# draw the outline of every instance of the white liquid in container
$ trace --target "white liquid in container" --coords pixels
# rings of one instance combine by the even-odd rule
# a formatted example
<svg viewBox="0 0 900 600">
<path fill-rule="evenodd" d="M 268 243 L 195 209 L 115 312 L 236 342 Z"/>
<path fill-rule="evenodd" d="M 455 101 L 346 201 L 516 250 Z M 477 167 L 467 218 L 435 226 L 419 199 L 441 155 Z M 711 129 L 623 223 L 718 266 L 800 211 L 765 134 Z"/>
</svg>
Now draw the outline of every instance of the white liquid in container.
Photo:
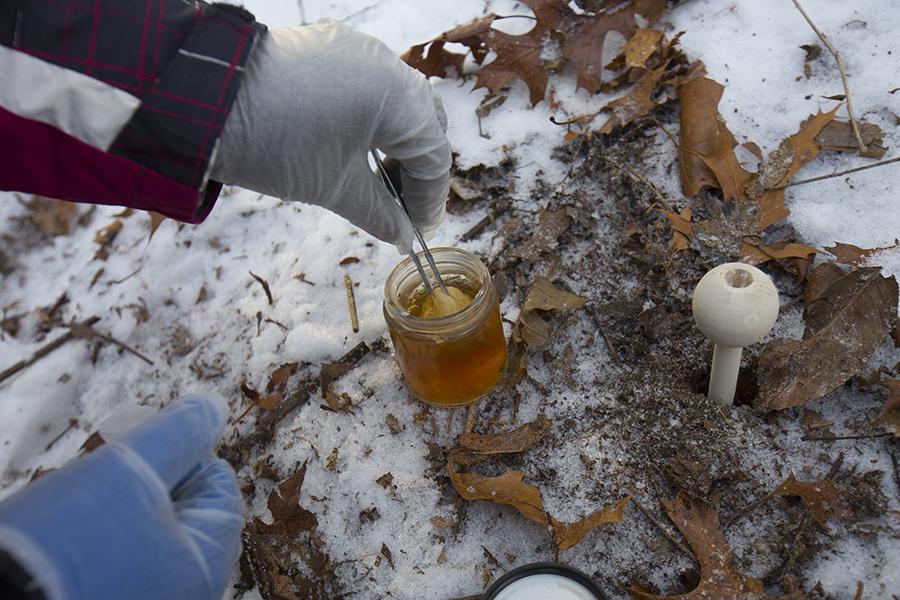
<svg viewBox="0 0 900 600">
<path fill-rule="evenodd" d="M 519 579 L 502 589 L 494 600 L 597 600 L 597 596 L 578 582 L 568 577 L 550 574 L 537 574 Z"/>
</svg>

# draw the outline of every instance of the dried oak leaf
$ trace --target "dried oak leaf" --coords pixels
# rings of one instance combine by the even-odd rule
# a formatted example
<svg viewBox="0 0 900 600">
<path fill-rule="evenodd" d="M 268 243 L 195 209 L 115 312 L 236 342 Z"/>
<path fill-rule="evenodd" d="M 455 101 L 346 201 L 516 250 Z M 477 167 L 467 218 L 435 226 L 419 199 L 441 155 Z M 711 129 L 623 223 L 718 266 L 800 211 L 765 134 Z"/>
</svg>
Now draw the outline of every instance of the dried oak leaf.
<svg viewBox="0 0 900 600">
<path fill-rule="evenodd" d="M 461 53 L 449 51 L 443 47 L 447 43 L 459 43 L 467 46 L 472 53 L 476 63 L 481 64 L 488 52 L 487 48 L 482 36 L 487 33 L 497 16 L 492 13 L 466 24 L 462 25 L 443 33 L 430 41 L 410 47 L 401 57 L 406 63 L 428 76 L 446 77 L 448 68 L 453 68 L 462 76 L 462 68 L 466 55 Z"/>
<path fill-rule="evenodd" d="M 859 154 L 864 157 L 880 159 L 886 154 L 887 148 L 883 145 L 884 133 L 878 124 L 863 122 L 859 123 L 860 133 L 866 148 L 866 152 L 860 154 L 858 144 L 850 123 L 846 121 L 832 121 L 816 136 L 816 140 L 822 149 L 840 152 Z"/>
<path fill-rule="evenodd" d="M 668 211 L 663 212 L 669 220 L 673 231 L 672 247 L 675 252 L 687 250 L 690 245 L 690 240 L 693 236 L 693 226 L 691 222 L 692 212 L 691 207 L 684 207 L 679 214 Z"/>
<path fill-rule="evenodd" d="M 525 517 L 545 527 L 548 523 L 548 518 L 543 505 L 541 494 L 539 489 L 522 481 L 524 475 L 521 471 L 507 470 L 502 475 L 494 477 L 486 476 L 476 473 L 462 473 L 456 472 L 451 461 L 448 465 L 448 472 L 453 486 L 462 497 L 467 500 L 487 500 L 500 504 L 510 505 L 520 512 Z"/>
<path fill-rule="evenodd" d="M 791 473 L 788 478 L 773 491 L 771 496 L 797 496 L 801 498 L 808 508 L 813 519 L 823 528 L 827 528 L 827 520 L 833 516 L 840 518 L 846 517 L 849 513 L 842 496 L 834 482 L 830 478 L 817 481 L 805 482 L 798 481 Z"/>
<path fill-rule="evenodd" d="M 552 310 L 565 311 L 581 308 L 587 302 L 586 298 L 560 290 L 554 286 L 546 277 L 538 276 L 527 294 L 525 303 L 513 330 L 513 342 L 524 342 L 529 348 L 539 348 L 546 344 L 551 338 L 550 322 L 546 321 L 539 311 L 543 312 Z"/>
<path fill-rule="evenodd" d="M 860 265 L 873 255 L 881 251 L 890 250 L 900 248 L 900 240 L 895 240 L 894 244 L 890 246 L 870 248 L 862 248 L 851 244 L 837 243 L 831 247 L 825 247 L 826 251 L 835 256 L 837 261 L 845 264 Z"/>
<path fill-rule="evenodd" d="M 95 243 L 100 244 L 95 256 L 96 259 L 105 261 L 109 255 L 109 248 L 123 227 L 123 222 L 117 219 L 106 226 L 95 232 Z"/>
<path fill-rule="evenodd" d="M 531 238 L 528 242 L 513 250 L 511 255 L 533 262 L 537 261 L 544 254 L 554 249 L 559 236 L 567 230 L 572 224 L 572 218 L 565 209 L 550 211 L 540 207 L 538 221 Z"/>
<path fill-rule="evenodd" d="M 680 491 L 674 500 L 661 501 L 665 512 L 685 537 L 696 556 L 700 566 L 699 584 L 689 592 L 675 596 L 660 596 L 649 593 L 642 586 L 633 584 L 629 588 L 629 592 L 639 600 L 728 600 L 758 598 L 766 598 L 761 582 L 739 572 L 736 567 L 734 557 L 720 529 L 719 517 L 717 511 L 703 502 L 689 498 L 686 494 Z"/>
<path fill-rule="evenodd" d="M 625 506 L 630 500 L 630 496 L 625 496 L 614 506 L 607 506 L 597 510 L 586 517 L 574 523 L 563 523 L 550 516 L 551 524 L 555 543 L 559 551 L 565 550 L 575 546 L 592 530 L 599 526 L 606 524 L 618 523 L 623 520 L 623 511 Z"/>
<path fill-rule="evenodd" d="M 564 23 L 570 25 L 564 29 L 565 41 L 562 55 L 573 63 L 577 72 L 577 85 L 592 94 L 601 90 L 603 85 L 601 78 L 604 63 L 602 53 L 607 34 L 613 31 L 620 33 L 626 39 L 631 38 L 635 30 L 635 16 L 632 8 L 628 7 L 611 14 L 604 13 L 594 16 L 576 15 L 566 8 Z"/>
<path fill-rule="evenodd" d="M 298 368 L 298 363 L 294 362 L 292 363 L 285 363 L 271 373 L 269 381 L 266 388 L 267 393 L 284 390 L 289 380 L 296 372 Z"/>
<path fill-rule="evenodd" d="M 657 68 L 647 72 L 638 79 L 636 85 L 625 95 L 607 104 L 600 110 L 612 113 L 610 117 L 599 130 L 601 134 L 609 134 L 617 128 L 625 125 L 644 115 L 648 114 L 657 107 L 657 102 L 653 99 L 653 95 L 662 77 L 666 74 L 669 63 L 667 62 Z"/>
<path fill-rule="evenodd" d="M 653 53 L 659 49 L 664 36 L 662 32 L 651 29 L 644 29 L 638 28 L 626 43 L 624 50 L 625 67 L 633 67 L 644 68 L 647 60 Z"/>
<path fill-rule="evenodd" d="M 878 268 L 860 268 L 836 280 L 819 294 L 818 298 L 807 306 L 806 327 L 802 341 L 791 340 L 765 350 L 760 357 L 758 365 L 758 379 L 761 392 L 753 405 L 760 411 L 780 410 L 800 405 L 823 396 L 844 383 L 859 370 L 888 334 L 896 318 L 898 287 L 896 279 L 883 277 Z"/>
<path fill-rule="evenodd" d="M 546 417 L 542 416 L 536 420 L 504 433 L 500 434 L 485 434 L 463 433 L 460 437 L 458 445 L 452 452 L 452 459 L 456 464 L 464 466 L 472 466 L 492 456 L 498 455 L 513 454 L 524 452 L 538 443 L 546 436 L 550 429 L 551 423 Z"/>
<path fill-rule="evenodd" d="M 821 297 L 825 290 L 835 282 L 847 273 L 833 262 L 827 262 L 819 265 L 812 270 L 809 275 L 804 292 L 803 300 L 805 309 L 811 304 Z"/>
<path fill-rule="evenodd" d="M 893 431 L 894 437 L 900 438 L 900 380 L 899 379 L 887 380 L 885 383 L 889 390 L 890 394 L 885 402 L 881 413 L 874 423 L 880 425 L 882 425 Z"/>
<path fill-rule="evenodd" d="M 314 530 L 317 526 L 317 519 L 315 514 L 298 505 L 307 467 L 307 461 L 289 478 L 280 484 L 273 490 L 268 499 L 267 505 L 272 515 L 273 523 L 268 525 L 258 518 L 253 519 L 260 533 L 293 538 L 303 532 Z"/>
<path fill-rule="evenodd" d="M 679 87 L 680 111 L 680 170 L 683 190 L 687 196 L 694 196 L 707 186 L 721 189 L 724 200 L 735 201 L 743 198 L 743 190 L 754 175 L 742 168 L 734 152 L 737 142 L 725 124 L 717 108 L 724 90 L 722 85 L 708 78 L 693 78 Z"/>
<path fill-rule="evenodd" d="M 27 205 L 31 212 L 29 218 L 33 225 L 42 231 L 52 236 L 68 235 L 71 231 L 78 218 L 78 209 L 75 203 L 57 200 L 49 198 L 34 196 Z"/>
<path fill-rule="evenodd" d="M 166 218 L 166 217 L 159 213 L 151 211 L 148 211 L 149 219 L 149 233 L 148 242 L 152 239 L 155 233 Z"/>
<path fill-rule="evenodd" d="M 801 243 L 784 241 L 776 242 L 771 245 L 763 244 L 757 241 L 744 240 L 741 245 L 740 253 L 742 262 L 746 262 L 753 265 L 760 265 L 770 261 L 775 260 L 785 268 L 795 273 L 800 281 L 805 279 L 811 267 L 814 257 L 819 251 L 815 248 Z"/>
</svg>

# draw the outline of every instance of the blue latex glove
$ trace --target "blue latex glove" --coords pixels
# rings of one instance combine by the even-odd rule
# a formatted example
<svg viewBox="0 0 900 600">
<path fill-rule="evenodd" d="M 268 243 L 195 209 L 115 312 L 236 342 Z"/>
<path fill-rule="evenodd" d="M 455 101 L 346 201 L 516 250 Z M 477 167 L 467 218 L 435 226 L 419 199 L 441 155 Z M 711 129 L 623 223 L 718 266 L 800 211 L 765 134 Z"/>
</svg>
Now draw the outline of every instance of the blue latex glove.
<svg viewBox="0 0 900 600">
<path fill-rule="evenodd" d="M 221 598 L 240 549 L 240 533 L 243 525 L 242 504 L 233 469 L 225 462 L 212 456 L 211 450 L 227 422 L 227 407 L 223 398 L 213 395 L 186 395 L 138 427 L 80 459 L 44 477 L 0 503 L 0 543 L 35 580 L 49 600 L 122 600 L 126 599 L 209 600 Z"/>
</svg>

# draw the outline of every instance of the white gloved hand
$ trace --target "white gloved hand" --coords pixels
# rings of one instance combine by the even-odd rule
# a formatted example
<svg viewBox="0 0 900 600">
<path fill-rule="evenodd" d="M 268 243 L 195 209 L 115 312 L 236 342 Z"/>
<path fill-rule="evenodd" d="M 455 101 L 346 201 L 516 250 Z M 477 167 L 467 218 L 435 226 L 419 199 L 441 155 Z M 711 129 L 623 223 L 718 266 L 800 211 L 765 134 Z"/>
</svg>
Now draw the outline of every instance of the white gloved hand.
<svg viewBox="0 0 900 600">
<path fill-rule="evenodd" d="M 383 42 L 329 19 L 310 26 L 275 29 L 263 35 L 254 51 L 223 132 L 210 174 L 213 179 L 289 200 L 306 202 L 327 208 L 379 238 L 408 251 L 413 242 L 413 224 L 425 233 L 436 229 L 443 220 L 445 202 L 449 189 L 450 148 L 445 133 L 447 119 L 440 101 L 423 75 L 406 65 Z M 400 161 L 402 187 L 409 219 L 368 164 L 368 151 L 375 148 Z"/>
</svg>

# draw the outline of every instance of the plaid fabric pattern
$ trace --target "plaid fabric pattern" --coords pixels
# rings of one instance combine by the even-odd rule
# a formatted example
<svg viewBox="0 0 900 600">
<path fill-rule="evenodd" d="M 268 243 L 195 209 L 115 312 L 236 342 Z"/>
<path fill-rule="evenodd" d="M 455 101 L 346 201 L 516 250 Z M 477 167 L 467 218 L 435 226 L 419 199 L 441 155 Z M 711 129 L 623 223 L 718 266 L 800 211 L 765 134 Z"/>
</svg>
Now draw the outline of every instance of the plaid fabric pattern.
<svg viewBox="0 0 900 600">
<path fill-rule="evenodd" d="M 0 12 L 0 44 L 82 73 L 132 94 L 142 100 L 139 108 L 114 142 L 109 152 L 138 163 L 180 183 L 199 189 L 203 184 L 208 162 L 240 83 L 240 77 L 258 34 L 265 29 L 247 11 L 227 5 L 213 5 L 191 0 L 2 0 Z"/>
</svg>

